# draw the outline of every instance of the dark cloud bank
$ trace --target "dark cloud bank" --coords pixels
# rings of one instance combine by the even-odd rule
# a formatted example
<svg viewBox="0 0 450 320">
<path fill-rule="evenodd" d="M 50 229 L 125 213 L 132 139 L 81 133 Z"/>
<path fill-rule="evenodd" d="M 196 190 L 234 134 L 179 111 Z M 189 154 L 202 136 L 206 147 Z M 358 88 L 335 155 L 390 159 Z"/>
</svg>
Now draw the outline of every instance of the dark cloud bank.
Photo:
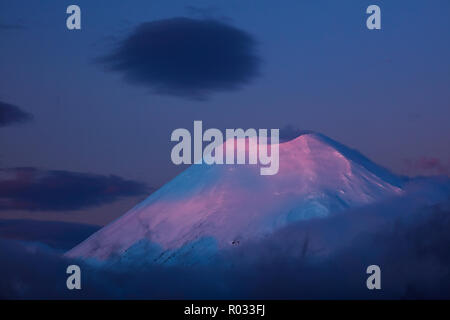
<svg viewBox="0 0 450 320">
<path fill-rule="evenodd" d="M 0 264 L 0 297 L 7 298 L 202 298 L 301 298 L 324 298 L 411 299 L 450 298 L 450 184 L 448 179 L 434 180 L 417 179 L 407 185 L 407 194 L 403 197 L 390 200 L 384 203 L 362 208 L 327 218 L 300 222 L 279 231 L 262 241 L 244 244 L 222 253 L 210 262 L 210 266 L 180 267 L 163 267 L 138 263 L 126 266 L 118 265 L 101 268 L 62 258 L 59 251 L 53 251 L 43 244 L 5 240 L 0 240 L 0 261 L 8 261 Z M 65 287 L 67 265 L 74 262 L 82 267 L 82 291 L 69 291 Z M 382 291 L 369 291 L 366 287 L 366 267 L 372 264 L 380 265 L 382 274 Z"/>
<path fill-rule="evenodd" d="M 252 80 L 259 72 L 259 59 L 255 52 L 256 42 L 248 33 L 222 22 L 211 19 L 193 19 L 180 17 L 149 22 L 140 24 L 112 53 L 96 61 L 110 70 L 119 72 L 130 82 L 144 85 L 157 93 L 199 99 L 204 99 L 214 92 L 232 90 L 236 89 Z"/>
<path fill-rule="evenodd" d="M 133 196 L 148 194 L 149 190 L 144 184 L 112 175 L 107 176 L 103 175 L 56 170 L 47 171 L 25 166 L 24 168 L 16 168 L 0 169 L 0 210 L 26 210 L 33 211 L 44 210 L 48 211 L 69 210 L 75 210 L 110 203 L 122 197 Z"/>
<path fill-rule="evenodd" d="M 100 229 L 100 226 L 84 224 L 53 221 L 41 221 L 17 219 L 17 220 L 6 219 L 4 220 L 0 220 L 0 239 L 18 240 L 22 241 L 37 242 L 44 244 L 56 250 L 69 250 L 87 238 L 92 234 Z"/>
<path fill-rule="evenodd" d="M 14 124 L 23 123 L 29 121 L 33 119 L 32 115 L 24 111 L 23 111 L 18 107 L 17 106 L 6 103 L 0 101 L 0 127 L 6 126 Z"/>
</svg>

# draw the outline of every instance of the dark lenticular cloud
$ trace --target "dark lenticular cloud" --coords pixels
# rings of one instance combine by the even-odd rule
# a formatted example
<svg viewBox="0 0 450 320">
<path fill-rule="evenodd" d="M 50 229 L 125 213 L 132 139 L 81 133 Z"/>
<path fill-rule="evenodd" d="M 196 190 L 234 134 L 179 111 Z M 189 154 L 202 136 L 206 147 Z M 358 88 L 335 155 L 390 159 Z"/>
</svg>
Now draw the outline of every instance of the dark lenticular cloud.
<svg viewBox="0 0 450 320">
<path fill-rule="evenodd" d="M 74 210 L 111 203 L 121 197 L 143 195 L 149 191 L 144 184 L 112 175 L 106 176 L 102 175 L 64 171 L 46 171 L 28 167 L 26 168 L 20 168 L 0 169 L 0 210 L 29 210 L 33 211 L 42 210 L 54 211 L 63 210 Z"/>
<path fill-rule="evenodd" d="M 250 35 L 243 31 L 227 24 L 211 19 L 199 20 L 181 17 L 142 23 L 110 54 L 97 60 L 109 70 L 122 73 L 125 79 L 131 82 L 147 86 L 155 93 L 186 97 L 196 99 L 203 99 L 213 92 L 238 89 L 242 85 L 251 81 L 259 72 L 260 61 L 255 52 L 256 42 Z"/>
<path fill-rule="evenodd" d="M 28 113 L 23 111 L 18 107 L 17 106 L 6 103 L 0 101 L 0 127 L 10 125 L 16 123 L 22 123 L 30 120 L 34 118 L 32 115 Z"/>
</svg>

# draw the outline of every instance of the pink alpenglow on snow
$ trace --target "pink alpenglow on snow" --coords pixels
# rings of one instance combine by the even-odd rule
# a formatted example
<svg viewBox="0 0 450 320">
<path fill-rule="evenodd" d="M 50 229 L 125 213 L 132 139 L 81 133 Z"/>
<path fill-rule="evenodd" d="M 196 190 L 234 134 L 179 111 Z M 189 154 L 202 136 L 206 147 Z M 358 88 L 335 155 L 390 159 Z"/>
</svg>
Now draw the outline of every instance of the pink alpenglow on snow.
<svg viewBox="0 0 450 320">
<path fill-rule="evenodd" d="M 197 264 L 216 252 L 250 240 L 256 240 L 295 221 L 322 218 L 352 208 L 369 204 L 401 194 L 402 179 L 375 164 L 357 152 L 319 134 L 305 134 L 293 140 L 279 144 L 279 172 L 275 175 L 260 175 L 259 165 L 214 165 L 203 164 L 191 166 L 120 218 L 108 225 L 68 252 L 67 256 L 93 259 L 101 261 L 137 259 L 163 264 Z"/>
<path fill-rule="evenodd" d="M 171 141 L 175 141 L 179 142 L 173 148 L 171 154 L 171 159 L 173 163 L 177 165 L 182 164 L 225 164 L 229 165 L 240 164 L 260 164 L 260 171 L 261 175 L 273 175 L 278 173 L 279 165 L 279 150 L 278 146 L 279 138 L 279 129 L 270 129 L 270 137 L 268 137 L 269 129 L 261 129 L 257 130 L 252 128 L 246 130 L 240 129 L 226 129 L 226 136 L 225 140 L 222 133 L 219 129 L 211 128 L 203 132 L 203 128 L 202 121 L 194 121 L 193 138 L 187 129 L 181 128 L 175 129 L 171 135 Z M 203 151 L 204 141 L 208 143 Z M 271 145 L 267 144 L 269 140 L 273 143 Z"/>
</svg>

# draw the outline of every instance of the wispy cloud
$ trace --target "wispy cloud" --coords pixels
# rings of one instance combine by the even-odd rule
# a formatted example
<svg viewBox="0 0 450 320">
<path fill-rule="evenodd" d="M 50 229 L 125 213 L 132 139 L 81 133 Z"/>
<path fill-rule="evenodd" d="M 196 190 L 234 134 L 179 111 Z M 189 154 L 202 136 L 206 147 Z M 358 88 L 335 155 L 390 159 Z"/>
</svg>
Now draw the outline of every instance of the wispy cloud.
<svg viewBox="0 0 450 320">
<path fill-rule="evenodd" d="M 450 175 L 450 162 L 446 163 L 440 159 L 436 157 L 425 156 L 417 159 L 408 159 L 404 161 L 407 172 L 412 175 L 423 175 L 427 176 L 432 175 Z"/>
<path fill-rule="evenodd" d="M 26 26 L 21 24 L 9 24 L 0 22 L 0 30 L 6 30 L 4 31 L 11 30 L 21 30 L 26 29 Z"/>
<path fill-rule="evenodd" d="M 90 207 L 98 206 L 115 201 L 122 197 L 136 196 L 146 194 L 150 191 L 145 184 L 136 181 L 128 180 L 112 175 L 107 176 L 95 174 L 56 170 L 47 171 L 31 167 L 19 168 L 0 169 L 0 210 L 24 210 L 35 211 L 42 210 L 51 211 L 74 210 Z"/>
<path fill-rule="evenodd" d="M 33 119 L 33 115 L 22 110 L 17 106 L 0 101 L 0 127 L 15 124 L 23 123 L 29 121 Z"/>
<path fill-rule="evenodd" d="M 310 133 L 313 133 L 313 131 L 309 130 L 300 129 L 292 125 L 286 125 L 285 127 L 281 128 L 279 134 L 280 142 L 286 142 L 294 139 L 302 135 Z"/>
</svg>

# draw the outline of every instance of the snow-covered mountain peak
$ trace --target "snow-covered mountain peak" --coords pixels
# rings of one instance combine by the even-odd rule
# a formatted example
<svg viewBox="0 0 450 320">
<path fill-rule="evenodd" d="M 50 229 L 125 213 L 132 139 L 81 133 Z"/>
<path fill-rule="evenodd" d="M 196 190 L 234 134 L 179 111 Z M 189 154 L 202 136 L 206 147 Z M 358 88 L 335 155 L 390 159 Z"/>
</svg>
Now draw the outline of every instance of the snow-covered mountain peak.
<svg viewBox="0 0 450 320">
<path fill-rule="evenodd" d="M 71 257 L 94 258 L 98 260 L 125 259 L 142 259 L 159 263 L 195 263 L 219 250 L 243 243 L 249 239 L 257 239 L 295 221 L 316 218 L 323 218 L 349 208 L 361 206 L 401 194 L 402 179 L 375 164 L 357 152 L 321 134 L 309 133 L 279 144 L 279 173 L 271 176 L 260 176 L 258 165 L 211 165 L 203 164 L 191 166 L 131 210 L 96 233 L 66 254 Z"/>
</svg>

